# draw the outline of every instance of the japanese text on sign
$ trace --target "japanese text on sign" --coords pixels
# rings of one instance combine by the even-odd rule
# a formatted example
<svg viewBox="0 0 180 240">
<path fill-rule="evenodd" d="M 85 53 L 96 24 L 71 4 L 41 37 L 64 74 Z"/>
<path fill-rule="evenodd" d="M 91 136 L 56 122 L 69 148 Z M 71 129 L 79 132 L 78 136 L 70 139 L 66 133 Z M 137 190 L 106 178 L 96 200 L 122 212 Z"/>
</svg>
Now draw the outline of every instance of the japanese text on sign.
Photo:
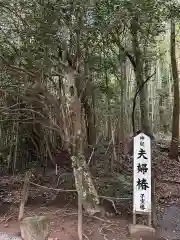
<svg viewBox="0 0 180 240">
<path fill-rule="evenodd" d="M 134 171 L 133 196 L 133 211 L 136 212 L 150 212 L 151 210 L 151 141 L 149 137 L 142 133 L 141 133 L 135 137 L 134 138 L 134 156 L 133 154 L 134 160 Z"/>
</svg>

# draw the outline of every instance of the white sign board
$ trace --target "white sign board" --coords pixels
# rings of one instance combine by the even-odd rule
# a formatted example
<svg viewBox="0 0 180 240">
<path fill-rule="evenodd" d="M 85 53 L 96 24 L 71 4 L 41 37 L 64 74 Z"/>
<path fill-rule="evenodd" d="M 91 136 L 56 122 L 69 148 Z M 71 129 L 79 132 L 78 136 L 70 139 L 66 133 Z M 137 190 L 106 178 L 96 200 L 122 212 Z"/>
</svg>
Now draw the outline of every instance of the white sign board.
<svg viewBox="0 0 180 240">
<path fill-rule="evenodd" d="M 133 179 L 133 212 L 142 212 L 146 213 L 151 212 L 151 142 L 150 138 L 143 133 L 141 133 L 135 137 L 134 138 L 134 142 L 133 167 L 134 165 L 133 170 L 134 174 Z"/>
</svg>

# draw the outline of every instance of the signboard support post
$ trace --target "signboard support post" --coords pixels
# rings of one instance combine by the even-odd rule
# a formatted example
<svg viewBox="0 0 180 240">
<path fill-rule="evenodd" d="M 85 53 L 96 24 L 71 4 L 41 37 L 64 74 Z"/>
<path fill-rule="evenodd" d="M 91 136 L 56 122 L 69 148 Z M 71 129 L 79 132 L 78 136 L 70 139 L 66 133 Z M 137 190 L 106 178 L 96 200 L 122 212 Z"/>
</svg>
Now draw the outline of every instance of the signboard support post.
<svg viewBox="0 0 180 240">
<path fill-rule="evenodd" d="M 150 228 L 152 225 L 152 215 L 150 211 L 149 213 L 148 220 L 148 224 Z"/>
<path fill-rule="evenodd" d="M 137 213 L 133 212 L 133 223 L 135 226 L 136 222 L 136 214 Z"/>
<path fill-rule="evenodd" d="M 133 223 L 130 227 L 130 232 L 131 234 L 136 233 L 140 231 L 149 232 L 154 235 L 155 231 L 152 227 L 152 188 L 151 161 L 151 142 L 150 138 L 143 133 L 141 133 L 134 137 L 134 143 L 133 166 Z M 137 225 L 136 220 L 136 214 L 147 215 L 148 215 L 148 225 Z"/>
</svg>

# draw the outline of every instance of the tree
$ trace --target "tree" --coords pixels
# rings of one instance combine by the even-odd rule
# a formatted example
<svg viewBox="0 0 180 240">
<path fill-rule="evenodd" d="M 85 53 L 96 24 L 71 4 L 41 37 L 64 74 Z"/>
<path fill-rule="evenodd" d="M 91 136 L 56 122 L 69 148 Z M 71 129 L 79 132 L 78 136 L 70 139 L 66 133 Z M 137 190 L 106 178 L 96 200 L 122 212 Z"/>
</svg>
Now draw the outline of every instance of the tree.
<svg viewBox="0 0 180 240">
<path fill-rule="evenodd" d="M 142 52 L 140 48 L 140 44 L 138 39 L 139 27 L 139 23 L 138 16 L 135 16 L 131 21 L 131 29 L 132 41 L 132 45 L 134 56 L 134 62 L 135 60 L 134 68 L 136 80 L 138 88 L 141 88 L 139 95 L 140 95 L 140 99 L 141 119 L 141 130 L 146 134 L 150 136 L 152 136 L 152 130 L 150 126 L 151 126 L 149 120 L 148 114 L 147 97 L 147 92 L 145 86 L 145 84 L 142 88 L 141 87 L 145 81 L 144 76 L 143 61 Z"/>
<path fill-rule="evenodd" d="M 171 63 L 172 72 L 173 82 L 174 100 L 173 109 L 172 128 L 172 136 L 171 143 L 170 156 L 177 159 L 178 158 L 178 154 L 179 136 L 179 120 L 180 108 L 179 110 L 180 105 L 179 100 L 180 102 L 179 95 L 179 81 L 177 65 L 176 56 L 176 28 L 175 21 L 172 17 L 171 22 L 171 26 L 170 45 Z"/>
</svg>

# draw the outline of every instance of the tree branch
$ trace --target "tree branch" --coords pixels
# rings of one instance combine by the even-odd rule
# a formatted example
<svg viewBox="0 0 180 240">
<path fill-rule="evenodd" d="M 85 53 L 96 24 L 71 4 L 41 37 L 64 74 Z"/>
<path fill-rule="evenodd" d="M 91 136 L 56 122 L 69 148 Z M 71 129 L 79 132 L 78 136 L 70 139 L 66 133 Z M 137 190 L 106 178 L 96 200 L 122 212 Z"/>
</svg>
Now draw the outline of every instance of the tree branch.
<svg viewBox="0 0 180 240">
<path fill-rule="evenodd" d="M 2 55 L 0 57 L 3 61 L 6 66 L 12 70 L 16 72 L 22 73 L 22 72 L 33 77 L 37 76 L 34 74 L 36 73 L 33 73 L 25 69 L 15 66 L 10 65 Z"/>
<path fill-rule="evenodd" d="M 119 46 L 120 48 L 129 59 L 135 71 L 136 71 L 136 62 L 133 56 L 126 50 L 125 49 L 121 44 Z"/>
<path fill-rule="evenodd" d="M 133 100 L 133 104 L 132 117 L 132 121 L 133 133 L 135 136 L 135 115 L 136 101 L 138 95 L 146 83 L 156 74 L 156 70 L 155 69 L 154 73 L 153 73 L 149 76 L 147 78 L 141 85 L 142 86 L 138 86 L 135 93 Z"/>
</svg>

